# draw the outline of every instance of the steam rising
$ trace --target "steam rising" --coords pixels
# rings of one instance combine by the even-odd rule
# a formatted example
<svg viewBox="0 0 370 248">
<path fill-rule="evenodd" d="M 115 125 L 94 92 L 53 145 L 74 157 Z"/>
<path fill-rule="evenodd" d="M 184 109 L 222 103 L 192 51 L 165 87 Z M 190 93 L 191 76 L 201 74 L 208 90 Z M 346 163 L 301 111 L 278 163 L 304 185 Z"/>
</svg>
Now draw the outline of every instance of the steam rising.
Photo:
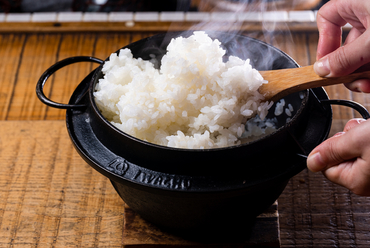
<svg viewBox="0 0 370 248">
<path fill-rule="evenodd" d="M 288 6 L 282 6 L 288 1 L 264 0 L 198 0 L 198 8 L 200 12 L 210 12 L 212 17 L 211 20 L 205 20 L 194 25 L 188 30 L 203 30 L 210 34 L 217 32 L 226 32 L 228 35 L 222 35 L 222 44 L 227 44 L 228 52 L 243 59 L 251 59 L 253 66 L 261 70 L 265 70 L 272 69 L 276 58 L 272 55 L 277 53 L 271 53 L 262 46 L 254 42 L 251 43 L 241 39 L 235 39 L 239 35 L 243 35 L 263 41 L 289 53 L 288 49 L 292 49 L 293 40 L 290 34 L 289 28 L 283 17 L 286 12 L 281 11 Z M 263 60 L 256 61 L 254 57 L 249 57 L 256 55 L 260 59 L 262 53 Z M 278 40 L 284 34 L 284 43 Z M 189 32 L 184 32 L 184 36 L 189 36 Z M 294 9 L 295 1 L 290 8 Z M 282 17 L 278 22 L 279 16 Z"/>
</svg>

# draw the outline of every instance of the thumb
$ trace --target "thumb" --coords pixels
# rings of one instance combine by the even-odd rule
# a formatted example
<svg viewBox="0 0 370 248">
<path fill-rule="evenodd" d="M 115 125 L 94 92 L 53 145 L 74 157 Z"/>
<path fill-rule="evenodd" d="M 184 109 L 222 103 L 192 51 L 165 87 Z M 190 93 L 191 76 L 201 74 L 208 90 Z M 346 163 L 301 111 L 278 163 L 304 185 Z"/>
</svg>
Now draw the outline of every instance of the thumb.
<svg viewBox="0 0 370 248">
<path fill-rule="evenodd" d="M 368 41 L 370 37 L 370 31 L 368 30 L 361 35 L 356 39 L 349 43 L 348 43 L 325 56 L 319 60 L 314 64 L 314 69 L 317 74 L 323 77 L 336 77 L 345 75 L 349 74 L 353 72 L 360 67 L 370 62 L 370 53 L 366 52 L 370 50 L 370 44 Z"/>
<path fill-rule="evenodd" d="M 331 167 L 352 159 L 360 155 L 358 150 L 351 145 L 352 141 L 352 137 L 345 132 L 340 132 L 323 142 L 310 153 L 307 160 L 307 165 L 308 169 L 314 172 L 322 171 L 326 170 Z"/>
</svg>

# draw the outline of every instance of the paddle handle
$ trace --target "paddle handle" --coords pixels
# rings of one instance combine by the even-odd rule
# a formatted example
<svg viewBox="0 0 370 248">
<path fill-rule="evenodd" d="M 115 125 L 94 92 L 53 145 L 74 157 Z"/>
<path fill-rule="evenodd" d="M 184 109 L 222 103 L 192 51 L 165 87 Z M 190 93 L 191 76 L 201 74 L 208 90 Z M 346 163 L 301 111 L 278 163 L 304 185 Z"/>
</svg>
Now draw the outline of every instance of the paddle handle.
<svg viewBox="0 0 370 248">
<path fill-rule="evenodd" d="M 274 101 L 292 93 L 298 92 L 302 90 L 330 85 L 347 83 L 352 82 L 358 79 L 366 78 L 370 78 L 370 71 L 355 73 L 344 76 L 332 78 L 326 78 L 318 76 L 314 71 L 313 65 L 297 68 L 276 70 L 266 71 L 260 71 L 261 75 L 266 80 L 270 83 L 262 85 L 259 89 L 260 93 L 265 96 L 265 100 L 270 100 Z"/>
</svg>

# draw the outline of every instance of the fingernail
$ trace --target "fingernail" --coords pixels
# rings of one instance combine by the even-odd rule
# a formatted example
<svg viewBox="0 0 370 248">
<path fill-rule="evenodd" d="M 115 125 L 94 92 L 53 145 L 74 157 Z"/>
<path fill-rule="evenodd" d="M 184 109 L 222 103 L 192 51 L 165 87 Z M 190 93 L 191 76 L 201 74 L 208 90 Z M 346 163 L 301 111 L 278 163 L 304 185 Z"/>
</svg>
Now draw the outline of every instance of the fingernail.
<svg viewBox="0 0 370 248">
<path fill-rule="evenodd" d="M 358 81 L 357 81 L 350 83 L 351 85 L 352 91 L 362 93 L 361 87 L 361 83 Z"/>
<path fill-rule="evenodd" d="M 307 159 L 307 166 L 310 171 L 315 172 L 322 171 L 326 166 L 324 162 L 320 153 L 321 152 L 317 152 L 311 155 L 312 154 L 310 154 Z"/>
<path fill-rule="evenodd" d="M 342 135 L 346 132 L 339 132 L 334 135 L 333 136 L 333 137 L 337 137 Z"/>
<path fill-rule="evenodd" d="M 367 121 L 366 119 L 360 118 L 355 118 L 355 120 L 356 120 L 358 124 L 360 124 Z"/>
<path fill-rule="evenodd" d="M 324 58 L 320 60 L 315 62 L 314 65 L 314 70 L 316 73 L 317 74 L 322 77 L 328 76 L 330 73 L 330 68 L 329 63 L 327 58 Z"/>
</svg>

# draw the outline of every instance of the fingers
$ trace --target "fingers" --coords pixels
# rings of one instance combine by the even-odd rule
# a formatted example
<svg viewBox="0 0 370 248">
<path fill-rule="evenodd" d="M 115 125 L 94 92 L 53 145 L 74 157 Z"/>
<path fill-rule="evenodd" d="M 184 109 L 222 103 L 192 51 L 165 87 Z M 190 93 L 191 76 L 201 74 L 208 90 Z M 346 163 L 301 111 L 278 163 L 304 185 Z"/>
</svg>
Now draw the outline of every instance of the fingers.
<svg viewBox="0 0 370 248">
<path fill-rule="evenodd" d="M 366 121 L 365 119 L 359 118 L 356 118 L 349 120 L 346 124 L 343 130 L 343 132 L 346 132 L 362 123 Z"/>
<path fill-rule="evenodd" d="M 360 79 L 353 82 L 344 84 L 349 90 L 356 92 L 370 93 L 370 79 Z M 370 71 L 370 64 L 367 64 L 363 66 L 356 70 L 356 72 L 369 71 Z"/>
<path fill-rule="evenodd" d="M 368 138 L 370 135 L 370 122 L 360 118 L 348 121 L 344 128 L 343 132 L 341 132 L 324 142 L 312 151 L 307 160 L 307 165 L 310 170 L 315 172 L 320 171 L 331 181 L 347 188 L 357 195 L 370 195 L 370 143 Z"/>
<path fill-rule="evenodd" d="M 370 79 L 361 79 L 353 82 L 344 84 L 349 90 L 356 92 L 370 93 Z"/>
<path fill-rule="evenodd" d="M 319 76 L 326 77 L 337 77 L 347 75 L 356 71 L 370 70 L 370 33 L 369 24 L 370 2 L 361 0 L 333 0 L 327 2 L 319 11 L 317 15 L 317 23 L 319 31 L 319 39 L 317 51 L 317 61 L 314 65 L 314 70 Z M 370 122 L 363 119 L 351 119 L 345 126 L 343 132 L 340 132 L 323 142 L 312 151 L 308 157 L 307 162 L 307 166 L 312 172 L 322 171 L 325 176 L 330 180 L 349 189 L 356 194 L 363 195 L 370 195 Z M 370 78 L 364 78 L 344 85 L 352 91 L 370 93 Z M 351 24 L 352 28 L 342 46 L 342 27 L 347 23 Z"/>
<path fill-rule="evenodd" d="M 368 196 L 370 195 L 370 176 L 367 162 L 361 159 L 355 159 L 357 160 L 347 161 L 342 163 L 337 166 L 331 167 L 323 172 L 324 176 L 334 183 L 345 187 L 357 195 Z"/>
<path fill-rule="evenodd" d="M 333 166 L 337 165 L 345 161 L 351 160 L 353 158 L 359 156 L 358 151 L 353 149 L 353 146 L 350 145 L 351 140 L 347 133 L 341 132 L 330 138 L 325 141 L 313 150 L 308 157 L 307 162 L 307 166 L 310 170 L 314 172 L 323 171 L 328 169 Z"/>
<path fill-rule="evenodd" d="M 318 75 L 326 77 L 335 77 L 350 74 L 360 67 L 370 62 L 370 53 L 368 52 L 370 48 L 370 31 L 366 30 L 367 21 L 365 17 L 369 10 L 365 8 L 370 4 L 363 1 L 355 0 L 350 1 L 330 1 L 319 10 L 317 17 L 317 23 L 320 35 L 317 51 L 317 61 L 314 68 Z M 353 27 L 348 36 L 343 46 L 341 46 L 342 38 L 342 32 L 341 27 L 347 23 L 351 23 Z M 348 85 L 348 88 L 361 91 L 364 87 L 364 90 L 368 90 L 367 86 L 357 83 L 358 84 Z"/>
<path fill-rule="evenodd" d="M 341 46 L 342 40 L 342 31 L 341 27 L 347 23 L 338 13 L 338 7 L 334 2 L 330 1 L 321 7 L 317 15 L 317 24 L 319 32 L 319 40 L 317 50 L 317 60 L 334 51 Z"/>
<path fill-rule="evenodd" d="M 342 156 L 343 152 L 343 142 L 340 141 L 343 139 L 339 138 L 346 133 L 341 132 L 323 142 L 310 153 L 307 159 L 307 168 L 313 172 L 317 172 L 326 170 L 332 166 L 340 163 L 346 160 Z M 339 141 L 340 142 L 342 145 L 338 145 Z"/>
<path fill-rule="evenodd" d="M 328 139 L 322 143 L 313 150 L 308 157 L 307 162 L 307 166 L 311 171 L 315 172 L 327 170 L 331 167 L 358 157 L 361 155 L 361 150 L 358 146 L 362 146 L 362 143 L 357 140 L 358 136 L 361 136 L 356 128 L 363 123 L 366 122 L 364 119 L 353 119 L 348 122 L 345 127 L 343 132 L 338 133 L 332 137 Z M 370 122 L 366 123 L 370 125 Z"/>
<path fill-rule="evenodd" d="M 325 56 L 315 63 L 315 72 L 319 75 L 325 77 L 336 77 L 345 75 L 349 74 L 353 72 L 360 67 L 369 63 L 370 61 L 370 53 L 363 51 L 369 51 L 370 47 L 370 42 L 367 41 L 370 40 L 370 32 L 368 31 L 362 35 L 355 40 L 348 44 L 337 49 L 333 52 Z"/>
<path fill-rule="evenodd" d="M 351 43 L 353 41 L 363 34 L 364 31 L 362 32 L 359 30 L 355 28 L 352 28 L 348 34 L 346 39 L 344 43 L 344 45 Z"/>
</svg>

